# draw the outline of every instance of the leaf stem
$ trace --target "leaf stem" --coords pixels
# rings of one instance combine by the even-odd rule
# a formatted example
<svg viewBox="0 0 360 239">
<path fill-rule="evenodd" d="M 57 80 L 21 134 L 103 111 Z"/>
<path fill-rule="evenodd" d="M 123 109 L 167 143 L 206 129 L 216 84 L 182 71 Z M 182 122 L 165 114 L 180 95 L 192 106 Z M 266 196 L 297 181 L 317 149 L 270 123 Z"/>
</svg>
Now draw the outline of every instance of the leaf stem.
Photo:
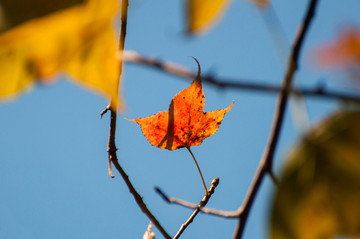
<svg viewBox="0 0 360 239">
<path fill-rule="evenodd" d="M 191 155 L 196 165 L 202 181 L 205 191 L 205 197 L 208 193 L 208 192 L 204 179 L 199 166 L 195 158 L 195 157 L 192 152 L 190 148 L 191 147 L 186 147 Z"/>
</svg>

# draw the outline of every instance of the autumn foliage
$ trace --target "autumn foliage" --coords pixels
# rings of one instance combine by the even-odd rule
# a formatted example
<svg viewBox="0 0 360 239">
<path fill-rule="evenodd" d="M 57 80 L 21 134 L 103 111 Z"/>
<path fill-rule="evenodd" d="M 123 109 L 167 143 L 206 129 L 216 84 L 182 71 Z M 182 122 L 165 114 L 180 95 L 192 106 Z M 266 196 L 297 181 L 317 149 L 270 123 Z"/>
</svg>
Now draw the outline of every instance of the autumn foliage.
<svg viewBox="0 0 360 239">
<path fill-rule="evenodd" d="M 224 116 L 232 107 L 234 103 L 234 101 L 228 108 L 209 112 L 203 112 L 205 100 L 201 82 L 200 70 L 200 66 L 198 62 L 198 71 L 197 76 L 190 86 L 177 94 L 172 100 L 169 107 L 169 110 L 161 112 L 149 117 L 131 120 L 140 125 L 143 133 L 152 145 L 161 148 L 165 148 L 169 150 L 174 150 L 184 147 L 188 147 L 200 145 L 204 139 L 214 134 L 218 129 Z"/>
<path fill-rule="evenodd" d="M 232 0 L 186 0 L 186 10 L 187 16 L 186 21 L 186 31 L 190 34 L 198 34 L 205 33 L 209 29 L 217 22 L 218 22 L 229 6 L 232 2 Z M 269 0 L 249 0 L 260 7 L 267 7 Z"/>
<path fill-rule="evenodd" d="M 301 70 L 301 49 L 313 17 L 317 2 L 311 0 L 304 21 L 299 24 L 299 38 L 295 37 L 290 49 L 288 67 L 285 71 L 284 80 L 277 85 L 268 85 L 250 82 L 232 81 L 217 81 L 212 78 L 207 78 L 210 83 L 229 88 L 234 87 L 278 94 L 278 103 L 275 107 L 273 124 L 257 170 L 243 202 L 235 213 L 208 209 L 208 213 L 222 217 L 239 219 L 236 229 L 241 238 L 250 210 L 265 176 L 270 176 L 274 183 L 273 192 L 273 200 L 270 204 L 269 227 L 269 238 L 278 239 L 296 238 L 303 239 L 333 238 L 339 235 L 360 237 L 360 117 L 359 108 L 360 96 L 353 94 L 327 92 L 326 89 L 305 90 L 296 88 L 298 84 L 293 84 L 295 76 Z M 35 84 L 54 82 L 61 76 L 104 97 L 109 104 L 102 113 L 110 112 L 110 131 L 107 151 L 110 174 L 113 178 L 111 164 L 117 169 L 142 210 L 166 238 L 171 238 L 143 202 L 143 197 L 137 193 L 129 178 L 118 162 L 115 140 L 117 110 L 123 108 L 122 96 L 119 92 L 120 79 L 122 72 L 127 16 L 128 1 L 122 1 L 121 10 L 118 0 L 89 0 L 85 1 L 67 0 L 62 7 L 46 13 L 30 12 L 31 17 L 15 16 L 17 20 L 13 22 L 5 18 L 17 11 L 16 4 L 5 4 L 0 0 L 0 101 L 14 98 Z M 190 85 L 174 96 L 170 103 L 168 111 L 162 111 L 148 117 L 129 120 L 140 125 L 143 134 L 153 146 L 171 151 L 185 147 L 193 158 L 200 174 L 205 191 L 204 199 L 198 205 L 180 201 L 185 205 L 199 211 L 204 209 L 214 191 L 215 186 L 208 191 L 202 174 L 190 147 L 200 145 L 204 140 L 217 132 L 226 114 L 232 109 L 234 102 L 226 108 L 204 113 L 205 98 L 202 86 L 200 63 L 194 58 L 198 66 L 197 74 L 190 72 L 183 74 L 183 69 L 169 70 L 169 64 L 149 60 L 134 62 L 149 65 L 158 69 L 194 79 Z M 342 108 L 318 124 L 314 125 L 306 132 L 301 132 L 301 137 L 298 142 L 286 156 L 281 172 L 273 172 L 273 163 L 289 99 L 294 94 L 301 96 L 295 104 L 304 105 L 302 101 L 307 95 L 349 100 L 352 110 Z M 320 70 L 331 68 L 343 70 L 360 84 L 360 28 L 350 27 L 341 32 L 338 37 L 316 48 L 312 54 Z M 217 23 L 235 1 L 227 0 L 184 0 L 186 21 L 184 29 L 188 36 L 198 36 L 205 33 Z M 271 9 L 269 0 L 248 0 L 261 9 Z M 117 18 L 121 20 L 120 41 L 117 47 L 115 22 Z M 309 118 L 306 110 L 298 110 L 293 118 Z M 9 11 L 7 6 L 15 7 L 15 12 Z M 149 237 L 154 234 L 149 224 Z M 277 41 L 283 36 L 276 36 L 273 40 Z M 276 34 L 281 34 L 277 25 Z M 168 202 L 172 200 L 163 195 Z"/>
<path fill-rule="evenodd" d="M 0 100 L 12 98 L 37 81 L 45 82 L 54 81 L 62 74 L 68 76 L 70 80 L 103 95 L 106 99 L 111 99 L 113 105 L 122 108 L 122 102 L 118 96 L 119 76 L 119 62 L 116 58 L 116 39 L 113 26 L 114 17 L 118 9 L 117 0 L 106 1 L 106 5 L 100 0 L 89 0 L 82 4 L 76 4 L 71 7 L 21 23 L 0 33 L 0 82 L 1 86 L 0 93 Z"/>
<path fill-rule="evenodd" d="M 337 38 L 331 42 L 319 47 L 316 51 L 315 54 L 319 66 L 323 68 L 335 67 L 339 67 L 346 68 L 352 66 L 360 67 L 360 29 L 354 28 L 348 28 L 343 30 Z"/>
</svg>

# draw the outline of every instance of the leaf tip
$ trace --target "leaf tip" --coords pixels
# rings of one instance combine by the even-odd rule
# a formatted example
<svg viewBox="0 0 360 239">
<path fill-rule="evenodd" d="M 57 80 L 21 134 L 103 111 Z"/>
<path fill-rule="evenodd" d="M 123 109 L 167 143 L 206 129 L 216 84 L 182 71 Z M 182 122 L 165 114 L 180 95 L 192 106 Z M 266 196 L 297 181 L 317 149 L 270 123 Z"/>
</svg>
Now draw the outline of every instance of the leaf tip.
<svg viewBox="0 0 360 239">
<path fill-rule="evenodd" d="M 230 111 L 232 108 L 235 102 L 234 100 L 233 100 L 231 105 L 226 109 L 226 112 Z"/>
<path fill-rule="evenodd" d="M 197 64 L 198 68 L 197 75 L 194 81 L 201 81 L 201 69 L 199 61 L 197 60 L 198 59 L 192 56 L 189 56 L 194 59 Z"/>
<path fill-rule="evenodd" d="M 138 119 L 130 119 L 124 118 L 125 120 L 133 122 L 138 123 Z"/>
</svg>

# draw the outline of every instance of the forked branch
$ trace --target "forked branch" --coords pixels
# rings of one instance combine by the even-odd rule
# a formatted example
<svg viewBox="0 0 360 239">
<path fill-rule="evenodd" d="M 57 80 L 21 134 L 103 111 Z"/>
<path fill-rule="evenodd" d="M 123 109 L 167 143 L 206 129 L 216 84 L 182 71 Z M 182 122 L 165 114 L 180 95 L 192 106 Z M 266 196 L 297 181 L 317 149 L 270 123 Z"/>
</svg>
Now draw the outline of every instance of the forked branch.
<svg viewBox="0 0 360 239">
<path fill-rule="evenodd" d="M 161 225 L 159 221 L 156 218 L 149 210 L 143 200 L 141 196 L 136 190 L 133 186 L 128 176 L 122 168 L 118 162 L 118 160 L 116 152 L 116 148 L 110 148 L 109 151 L 109 158 L 122 177 L 128 188 L 130 192 L 133 196 L 136 202 L 142 211 L 151 221 L 158 229 L 164 237 L 164 238 L 168 239 L 172 238 L 169 235 Z"/>
<path fill-rule="evenodd" d="M 282 90 L 279 95 L 274 115 L 274 119 L 268 142 L 258 168 L 241 208 L 243 210 L 239 217 L 239 222 L 235 229 L 234 238 L 238 239 L 241 238 L 243 233 L 248 216 L 250 210 L 261 183 L 266 173 L 270 172 L 272 165 L 274 155 L 283 122 L 285 111 L 294 74 L 298 67 L 298 62 L 300 53 L 306 34 L 308 31 L 315 12 L 318 1 L 316 0 L 311 0 L 310 2 L 304 19 L 298 30 L 298 33 L 294 40 L 292 49 L 288 61 L 288 65 L 282 85 Z"/>
<path fill-rule="evenodd" d="M 193 203 L 180 199 L 172 197 L 167 196 L 159 187 L 154 187 L 155 191 L 168 203 L 172 204 L 176 204 L 185 207 L 185 208 L 194 209 L 198 208 L 198 204 Z M 226 211 L 209 208 L 203 207 L 201 209 L 200 207 L 200 212 L 221 217 L 230 218 L 238 218 L 240 214 L 239 213 L 238 211 Z"/>
<path fill-rule="evenodd" d="M 215 191 L 215 189 L 218 185 L 219 183 L 219 179 L 217 176 L 216 178 L 212 180 L 210 188 L 207 193 L 197 206 L 195 210 L 189 218 L 181 227 L 177 233 L 173 238 L 174 239 L 176 239 L 180 237 L 180 236 L 184 231 L 193 221 L 196 216 L 200 211 L 207 203 L 209 200 L 211 196 Z"/>
</svg>

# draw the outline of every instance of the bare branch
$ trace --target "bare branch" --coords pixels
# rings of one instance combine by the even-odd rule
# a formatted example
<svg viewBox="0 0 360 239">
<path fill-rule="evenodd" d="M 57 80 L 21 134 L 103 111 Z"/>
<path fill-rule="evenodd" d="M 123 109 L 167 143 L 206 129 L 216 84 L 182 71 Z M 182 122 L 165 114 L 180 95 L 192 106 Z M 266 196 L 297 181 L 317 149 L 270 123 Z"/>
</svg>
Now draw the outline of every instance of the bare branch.
<svg viewBox="0 0 360 239">
<path fill-rule="evenodd" d="M 169 235 L 161 225 L 156 218 L 149 210 L 144 202 L 142 198 L 133 186 L 128 176 L 119 164 L 116 152 L 117 150 L 115 143 L 116 122 L 117 116 L 115 111 L 111 110 L 110 130 L 109 137 L 108 147 L 107 152 L 108 150 L 109 160 L 111 161 L 122 177 L 128 188 L 130 192 L 133 196 L 136 202 L 144 214 L 149 218 L 162 234 L 167 239 L 171 238 Z"/>
<path fill-rule="evenodd" d="M 115 142 L 116 125 L 117 117 L 117 112 L 112 108 L 110 104 L 102 113 L 110 110 L 111 114 L 110 119 L 110 129 L 109 136 L 108 145 L 107 149 L 109 158 L 109 162 L 111 161 L 118 171 L 122 177 L 128 188 L 130 192 L 133 196 L 136 202 L 145 215 L 146 215 L 157 228 L 166 239 L 170 239 L 171 238 L 155 217 L 149 210 L 144 202 L 142 198 L 133 186 L 128 176 L 119 164 L 116 152 L 117 150 Z M 125 41 L 127 21 L 128 0 L 122 0 L 121 7 L 121 25 L 119 43 L 119 50 L 120 54 L 123 52 Z M 118 79 L 119 81 L 122 73 L 122 61 L 120 61 L 119 68 L 119 74 Z M 111 163 L 109 166 L 109 173 L 112 177 Z"/>
<path fill-rule="evenodd" d="M 194 209 L 198 208 L 198 204 L 192 203 L 184 200 L 171 197 L 168 197 L 160 188 L 156 187 L 155 186 L 155 191 L 168 203 L 172 204 L 176 204 L 185 207 L 185 208 Z M 226 211 L 209 208 L 203 207 L 204 208 L 200 208 L 200 212 L 216 216 L 228 218 L 238 218 L 239 216 L 239 211 Z"/>
<path fill-rule="evenodd" d="M 191 222 L 192 224 L 192 222 L 196 216 L 200 211 L 207 203 L 213 193 L 214 193 L 215 189 L 219 183 L 219 179 L 217 176 L 216 178 L 212 180 L 210 188 L 207 193 L 196 208 L 195 210 L 189 218 L 181 227 L 177 233 L 173 238 L 174 239 L 176 239 L 180 237 L 180 236 L 184 231 Z"/>
<path fill-rule="evenodd" d="M 124 51 L 122 61 L 130 63 L 140 64 L 184 78 L 194 79 L 197 73 L 181 65 L 172 62 L 166 61 L 153 57 L 146 57 L 134 51 Z M 287 90 L 277 85 L 272 85 L 265 83 L 255 83 L 255 80 L 224 79 L 220 79 L 211 75 L 202 74 L 202 81 L 204 82 L 220 88 L 226 88 L 271 93 L 278 93 Z M 322 86 L 318 86 L 314 88 L 301 88 L 287 89 L 291 94 L 295 94 L 313 97 L 316 97 L 330 99 L 337 99 L 356 102 L 360 102 L 360 96 L 356 94 L 350 94 L 328 91 Z"/>
<path fill-rule="evenodd" d="M 298 60 L 300 52 L 305 36 L 309 29 L 311 21 L 313 18 L 318 1 L 316 0 L 311 0 L 309 5 L 303 22 L 300 26 L 297 35 L 294 40 L 292 51 L 291 51 L 285 77 L 282 84 L 282 90 L 279 95 L 274 116 L 274 119 L 268 142 L 256 173 L 244 201 L 242 205 L 243 211 L 239 217 L 239 222 L 236 227 L 234 234 L 234 238 L 241 238 L 244 230 L 248 215 L 263 178 L 267 172 L 271 171 L 274 153 L 277 145 L 285 112 L 287 102 L 294 74 L 298 67 Z"/>
<path fill-rule="evenodd" d="M 142 196 L 137 192 L 130 181 L 128 176 L 122 168 L 118 162 L 117 156 L 116 153 L 116 149 L 110 149 L 109 152 L 109 156 L 112 162 L 121 175 L 128 188 L 130 192 L 133 196 L 136 202 L 144 214 L 148 215 L 147 216 L 151 221 L 158 229 L 165 238 L 169 239 L 171 238 L 169 235 L 161 225 L 154 215 L 150 212 L 143 200 Z"/>
</svg>

